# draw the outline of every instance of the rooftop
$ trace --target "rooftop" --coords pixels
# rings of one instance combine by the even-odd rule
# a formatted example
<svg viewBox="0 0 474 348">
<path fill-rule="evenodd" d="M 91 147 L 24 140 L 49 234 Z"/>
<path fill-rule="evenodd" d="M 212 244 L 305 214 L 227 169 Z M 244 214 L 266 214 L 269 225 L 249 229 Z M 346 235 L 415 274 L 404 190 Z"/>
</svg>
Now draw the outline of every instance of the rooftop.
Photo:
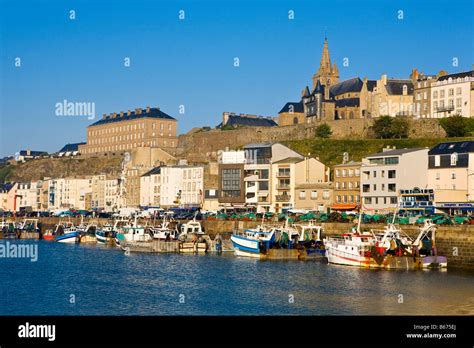
<svg viewBox="0 0 474 348">
<path fill-rule="evenodd" d="M 430 155 L 453 154 L 452 153 L 474 153 L 474 140 L 471 141 L 448 142 L 441 143 L 433 147 L 428 153 Z"/>
<path fill-rule="evenodd" d="M 152 118 L 172 120 L 176 121 L 176 119 L 170 116 L 162 111 L 158 108 L 151 108 L 147 107 L 146 109 L 141 109 L 139 108 L 134 111 L 122 112 L 118 114 L 117 113 L 113 113 L 109 115 L 104 114 L 102 119 L 88 126 L 94 126 L 117 122 L 134 120 L 144 118 Z"/>
<path fill-rule="evenodd" d="M 151 170 L 143 174 L 142 177 L 158 174 L 162 173 L 161 172 L 161 167 L 156 167 Z"/>
<path fill-rule="evenodd" d="M 406 153 L 414 152 L 426 149 L 427 148 L 406 148 L 404 149 L 397 149 L 381 152 L 366 156 L 366 158 L 384 157 L 393 156 L 397 156 L 402 155 Z"/>
<path fill-rule="evenodd" d="M 242 114 L 238 115 L 234 114 L 227 114 L 226 117 L 225 125 L 238 126 L 242 126 L 265 127 L 270 127 L 277 126 L 277 123 L 270 117 L 251 115 Z M 221 127 L 223 125 L 222 123 L 217 127 Z"/>
<path fill-rule="evenodd" d="M 451 74 L 442 76 L 438 78 L 438 81 L 448 80 L 450 78 L 454 79 L 468 77 L 474 77 L 474 70 L 469 71 L 463 72 Z"/>
<path fill-rule="evenodd" d="M 85 141 L 80 143 L 75 143 L 67 144 L 60 150 L 57 152 L 71 152 L 78 151 L 79 145 L 86 145 Z"/>
<path fill-rule="evenodd" d="M 303 113 L 304 111 L 304 107 L 302 102 L 289 102 L 285 104 L 285 106 L 278 112 L 281 113 L 286 113 L 290 112 L 299 113 Z M 290 107 L 292 107 L 292 110 L 290 110 Z"/>
<path fill-rule="evenodd" d="M 361 166 L 362 162 L 358 162 L 350 161 L 350 162 L 334 165 L 334 167 L 339 167 L 356 166 Z"/>
</svg>

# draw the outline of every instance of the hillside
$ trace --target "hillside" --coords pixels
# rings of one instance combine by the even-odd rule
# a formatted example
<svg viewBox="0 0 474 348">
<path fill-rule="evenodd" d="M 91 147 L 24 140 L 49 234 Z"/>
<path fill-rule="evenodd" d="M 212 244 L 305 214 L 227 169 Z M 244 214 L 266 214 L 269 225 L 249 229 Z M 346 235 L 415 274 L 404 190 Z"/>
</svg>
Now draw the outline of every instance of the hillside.
<svg viewBox="0 0 474 348">
<path fill-rule="evenodd" d="M 466 139 L 474 139 L 472 138 L 436 138 L 414 139 L 357 139 L 353 140 L 341 139 L 321 139 L 315 138 L 311 139 L 288 141 L 281 142 L 304 156 L 311 152 L 311 156 L 318 157 L 322 162 L 331 167 L 342 162 L 343 153 L 348 151 L 350 160 L 355 161 L 359 161 L 364 157 L 373 153 L 380 152 L 384 147 L 389 146 L 399 148 L 432 147 L 437 144 L 444 141 L 460 141 Z"/>
<path fill-rule="evenodd" d="M 11 181 L 26 182 L 38 180 L 46 177 L 61 178 L 59 177 L 73 176 L 94 175 L 103 173 L 110 174 L 119 174 L 121 162 L 121 157 L 102 157 L 100 158 L 55 158 L 37 159 L 22 163 L 0 167 L 0 182 L 7 182 Z"/>
</svg>

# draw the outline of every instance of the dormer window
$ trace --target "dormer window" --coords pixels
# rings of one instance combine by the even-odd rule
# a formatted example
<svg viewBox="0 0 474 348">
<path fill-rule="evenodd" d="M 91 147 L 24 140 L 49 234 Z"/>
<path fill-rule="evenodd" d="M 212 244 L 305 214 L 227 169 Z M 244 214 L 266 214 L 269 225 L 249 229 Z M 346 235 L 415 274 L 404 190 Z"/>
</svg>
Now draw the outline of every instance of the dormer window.
<svg viewBox="0 0 474 348">
<path fill-rule="evenodd" d="M 450 163 L 451 161 L 451 166 L 455 166 L 457 163 L 458 158 L 458 154 L 456 153 L 452 153 L 451 156 L 450 160 L 451 159 Z"/>
</svg>

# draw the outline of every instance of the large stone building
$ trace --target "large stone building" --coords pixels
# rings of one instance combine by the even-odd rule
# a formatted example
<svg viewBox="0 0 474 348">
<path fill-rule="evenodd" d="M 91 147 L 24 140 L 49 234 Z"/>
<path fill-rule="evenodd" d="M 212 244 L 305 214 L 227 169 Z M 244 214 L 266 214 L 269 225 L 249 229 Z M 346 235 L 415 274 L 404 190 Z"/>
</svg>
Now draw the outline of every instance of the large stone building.
<svg viewBox="0 0 474 348">
<path fill-rule="evenodd" d="M 133 149 L 140 147 L 157 147 L 165 149 L 173 149 L 177 147 L 178 140 L 177 135 L 177 120 L 163 112 L 158 108 L 151 108 L 147 106 L 146 109 L 138 108 L 133 111 L 128 110 L 127 112 L 113 113 L 109 115 L 103 114 L 102 119 L 87 127 L 87 141 L 86 145 L 79 145 L 79 150 L 82 155 L 96 155 L 108 153 L 113 154 L 122 154 Z"/>
<path fill-rule="evenodd" d="M 414 88 L 412 80 L 402 79 L 388 79 L 386 75 L 382 75 L 381 78 L 377 81 L 372 93 L 368 107 L 368 113 L 370 117 L 391 116 L 409 116 L 413 115 L 413 92 Z"/>
<path fill-rule="evenodd" d="M 436 82 L 432 84 L 431 91 L 431 103 L 432 117 L 439 118 L 455 115 L 460 115 L 464 117 L 474 117 L 474 70 L 470 71 L 446 75 L 439 77 Z"/>
<path fill-rule="evenodd" d="M 229 112 L 223 112 L 223 117 L 222 121 L 216 128 L 230 127 L 234 128 L 245 127 L 272 127 L 277 126 L 277 124 L 272 117 L 268 116 L 262 116 L 251 114 L 237 114 Z"/>
</svg>

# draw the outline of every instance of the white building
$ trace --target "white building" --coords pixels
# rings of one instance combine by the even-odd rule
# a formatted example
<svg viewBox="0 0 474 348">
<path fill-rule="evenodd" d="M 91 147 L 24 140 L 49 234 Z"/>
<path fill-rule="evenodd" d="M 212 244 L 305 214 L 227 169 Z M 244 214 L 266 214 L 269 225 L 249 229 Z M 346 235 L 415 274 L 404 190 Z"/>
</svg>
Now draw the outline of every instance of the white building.
<svg viewBox="0 0 474 348">
<path fill-rule="evenodd" d="M 144 174 L 140 177 L 140 206 L 145 207 L 160 207 L 160 191 L 161 186 L 160 182 L 161 172 L 161 167 L 157 167 Z"/>
<path fill-rule="evenodd" d="M 180 165 L 176 166 L 161 166 L 160 185 L 160 207 L 175 207 L 179 206 L 184 207 L 195 207 L 202 206 L 203 194 L 204 166 L 189 166 Z"/>
<path fill-rule="evenodd" d="M 274 211 L 274 207 L 272 204 L 272 163 L 288 158 L 296 158 L 303 159 L 303 156 L 283 145 L 278 143 L 265 143 L 263 144 L 253 144 L 245 146 L 245 163 L 244 167 L 245 197 L 245 204 L 248 206 L 253 206 L 257 208 L 257 212 Z"/>
<path fill-rule="evenodd" d="M 447 212 L 452 212 L 457 211 L 458 213 L 469 212 L 474 212 L 474 141 L 461 141 L 457 142 L 445 142 L 437 145 L 429 151 L 428 187 L 434 189 L 435 195 L 435 207 L 439 210 Z"/>
<path fill-rule="evenodd" d="M 71 208 L 81 210 L 86 209 L 86 196 L 88 193 L 92 193 L 92 178 L 61 178 L 52 180 L 50 187 L 50 191 L 53 195 L 51 202 L 53 203 L 50 209 L 65 208 Z"/>
<path fill-rule="evenodd" d="M 401 189 L 427 188 L 428 176 L 428 148 L 413 148 L 411 149 L 384 149 L 383 152 L 374 154 L 362 159 L 361 174 L 360 180 L 362 208 L 368 211 L 372 210 L 383 211 L 393 210 L 397 207 L 399 202 L 398 197 Z"/>
<path fill-rule="evenodd" d="M 447 75 L 439 77 L 437 81 L 431 85 L 431 103 L 432 117 L 439 118 L 450 116 L 457 114 L 461 115 L 464 117 L 474 117 L 474 107 L 473 103 L 474 85 L 474 71 L 471 71 Z"/>
</svg>

